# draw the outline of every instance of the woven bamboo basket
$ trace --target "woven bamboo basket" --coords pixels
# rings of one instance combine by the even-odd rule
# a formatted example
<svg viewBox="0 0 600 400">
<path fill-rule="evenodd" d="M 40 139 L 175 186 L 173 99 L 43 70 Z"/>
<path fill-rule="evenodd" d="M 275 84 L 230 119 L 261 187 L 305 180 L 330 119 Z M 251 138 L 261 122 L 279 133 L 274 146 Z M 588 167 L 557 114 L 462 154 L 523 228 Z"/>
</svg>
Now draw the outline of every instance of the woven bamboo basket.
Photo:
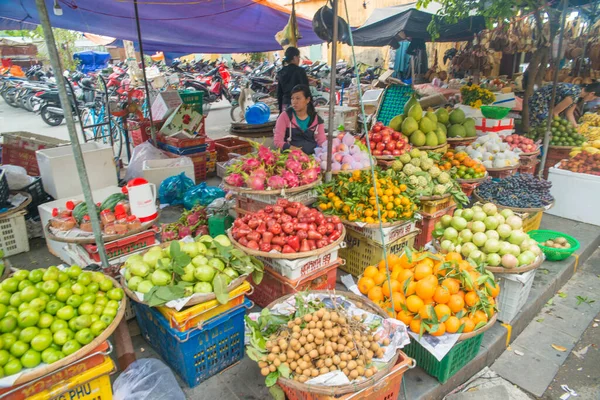
<svg viewBox="0 0 600 400">
<path fill-rule="evenodd" d="M 321 179 L 317 179 L 317 180 L 309 184 L 292 188 L 269 190 L 254 190 L 246 188 L 236 187 L 223 183 L 224 188 L 230 191 L 233 191 L 242 194 L 250 194 L 261 195 L 276 196 L 296 193 L 304 191 L 313 188 L 321 183 Z"/>
</svg>

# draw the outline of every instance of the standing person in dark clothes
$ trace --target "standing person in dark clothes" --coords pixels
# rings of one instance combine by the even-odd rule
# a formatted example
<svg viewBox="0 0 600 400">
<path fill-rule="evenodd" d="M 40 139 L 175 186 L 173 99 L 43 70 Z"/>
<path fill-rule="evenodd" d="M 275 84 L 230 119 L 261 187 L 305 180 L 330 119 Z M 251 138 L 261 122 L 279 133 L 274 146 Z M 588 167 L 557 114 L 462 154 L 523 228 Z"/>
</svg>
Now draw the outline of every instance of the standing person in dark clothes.
<svg viewBox="0 0 600 400">
<path fill-rule="evenodd" d="M 279 109 L 280 113 L 288 108 L 291 104 L 291 93 L 293 88 L 298 85 L 303 84 L 309 86 L 308 78 L 304 69 L 299 67 L 300 59 L 300 51 L 295 47 L 288 47 L 285 52 L 285 56 L 283 60 L 284 66 L 277 75 L 277 96 Z"/>
</svg>

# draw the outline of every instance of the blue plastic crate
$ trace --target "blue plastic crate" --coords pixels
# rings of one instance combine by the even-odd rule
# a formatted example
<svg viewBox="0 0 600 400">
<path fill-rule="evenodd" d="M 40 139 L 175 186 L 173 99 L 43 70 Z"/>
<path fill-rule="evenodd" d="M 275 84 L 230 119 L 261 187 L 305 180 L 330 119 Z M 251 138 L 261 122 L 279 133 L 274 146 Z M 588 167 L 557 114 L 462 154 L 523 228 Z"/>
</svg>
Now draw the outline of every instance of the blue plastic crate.
<svg viewBox="0 0 600 400">
<path fill-rule="evenodd" d="M 194 387 L 242 359 L 244 354 L 244 316 L 246 309 L 252 307 L 252 302 L 246 299 L 242 305 L 205 322 L 202 329 L 192 329 L 185 332 L 180 332 L 170 327 L 168 321 L 156 310 L 136 302 L 132 302 L 141 332 L 146 341 L 157 351 L 168 365 L 177 372 L 180 376 L 190 387 Z"/>
<path fill-rule="evenodd" d="M 390 84 L 384 91 L 377 115 L 377 121 L 381 121 L 384 125 L 388 125 L 392 118 L 403 113 L 404 105 L 410 98 L 413 92 L 411 86 L 404 85 Z"/>
<path fill-rule="evenodd" d="M 194 154 L 201 153 L 206 151 L 208 145 L 206 144 L 190 147 L 181 148 L 170 145 L 162 142 L 158 142 L 158 147 L 166 151 L 179 155 L 189 155 Z"/>
</svg>

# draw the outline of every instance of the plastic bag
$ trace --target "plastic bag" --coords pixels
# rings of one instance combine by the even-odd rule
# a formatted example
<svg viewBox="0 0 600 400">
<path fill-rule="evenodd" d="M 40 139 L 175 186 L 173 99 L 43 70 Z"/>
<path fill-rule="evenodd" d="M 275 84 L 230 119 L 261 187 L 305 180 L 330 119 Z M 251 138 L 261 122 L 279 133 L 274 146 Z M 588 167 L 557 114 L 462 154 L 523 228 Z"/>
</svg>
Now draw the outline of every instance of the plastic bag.
<svg viewBox="0 0 600 400">
<path fill-rule="evenodd" d="M 190 209 L 199 204 L 203 206 L 206 206 L 213 202 L 216 198 L 225 197 L 226 193 L 221 189 L 217 187 L 207 186 L 205 181 L 204 182 L 189 189 L 188 189 L 184 196 L 184 205 L 186 209 Z"/>
<path fill-rule="evenodd" d="M 24 188 L 32 183 L 35 179 L 34 177 L 28 176 L 26 169 L 20 166 L 12 165 L 2 165 L 2 170 L 4 170 L 8 185 L 10 190 L 19 190 Z"/>
<path fill-rule="evenodd" d="M 187 191 L 194 186 L 194 181 L 188 177 L 183 172 L 178 175 L 169 177 L 162 182 L 159 188 L 159 198 L 161 205 L 169 204 L 170 205 L 184 204 L 184 197 Z"/>
<path fill-rule="evenodd" d="M 185 400 L 185 396 L 178 383 L 171 369 L 158 359 L 148 358 L 135 361 L 116 379 L 113 385 L 113 400 Z"/>
<path fill-rule="evenodd" d="M 145 142 L 135 147 L 126 173 L 125 180 L 128 181 L 134 178 L 143 176 L 143 167 L 144 161 L 149 160 L 166 159 L 171 158 L 159 149 L 155 147 L 149 142 Z"/>
</svg>

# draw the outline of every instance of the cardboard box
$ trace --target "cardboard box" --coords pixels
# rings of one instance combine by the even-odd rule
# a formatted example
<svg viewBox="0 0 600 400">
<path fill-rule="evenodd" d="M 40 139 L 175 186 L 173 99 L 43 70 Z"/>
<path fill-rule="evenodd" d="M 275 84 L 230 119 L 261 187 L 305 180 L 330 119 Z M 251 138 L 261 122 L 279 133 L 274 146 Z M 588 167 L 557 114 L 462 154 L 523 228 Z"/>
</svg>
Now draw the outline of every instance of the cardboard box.
<svg viewBox="0 0 600 400">
<path fill-rule="evenodd" d="M 509 135 L 513 133 L 514 129 L 514 118 L 496 119 L 491 119 L 483 117 L 481 118 L 475 118 L 476 123 L 475 127 L 478 135 L 484 135 L 489 133 L 494 132 L 500 135 Z"/>
<path fill-rule="evenodd" d="M 177 108 L 178 106 L 182 104 L 182 99 L 177 91 L 163 91 L 165 92 L 160 92 L 153 102 L 151 108 L 153 120 L 159 120 L 168 118 Z"/>
<path fill-rule="evenodd" d="M 204 119 L 202 114 L 197 111 L 194 105 L 190 104 L 180 104 L 172 114 L 167 119 L 160 131 L 160 133 L 166 136 L 171 136 L 180 134 L 182 135 L 186 135 L 190 138 L 193 138 L 196 132 L 204 132 Z"/>
</svg>

